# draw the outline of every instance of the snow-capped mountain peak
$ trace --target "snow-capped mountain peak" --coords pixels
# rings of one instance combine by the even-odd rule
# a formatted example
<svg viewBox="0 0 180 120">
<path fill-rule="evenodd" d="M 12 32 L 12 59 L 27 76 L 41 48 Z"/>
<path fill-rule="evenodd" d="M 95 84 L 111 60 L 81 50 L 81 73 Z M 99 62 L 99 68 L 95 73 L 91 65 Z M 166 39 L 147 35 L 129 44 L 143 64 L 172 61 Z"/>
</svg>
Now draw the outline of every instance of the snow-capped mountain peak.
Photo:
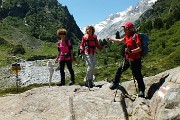
<svg viewBox="0 0 180 120">
<path fill-rule="evenodd" d="M 142 0 L 134 6 L 132 6 L 128 7 L 125 11 L 114 13 L 116 14 L 111 14 L 103 21 L 99 23 L 94 25 L 96 31 L 95 34 L 97 34 L 99 39 L 103 39 L 108 36 L 110 37 L 114 37 L 115 34 L 118 30 L 119 32 L 120 26 L 121 26 L 126 22 L 128 21 L 135 22 L 140 16 L 142 14 L 147 10 L 151 8 L 151 6 L 158 0 Z M 84 32 L 85 28 L 81 28 L 82 32 Z"/>
</svg>

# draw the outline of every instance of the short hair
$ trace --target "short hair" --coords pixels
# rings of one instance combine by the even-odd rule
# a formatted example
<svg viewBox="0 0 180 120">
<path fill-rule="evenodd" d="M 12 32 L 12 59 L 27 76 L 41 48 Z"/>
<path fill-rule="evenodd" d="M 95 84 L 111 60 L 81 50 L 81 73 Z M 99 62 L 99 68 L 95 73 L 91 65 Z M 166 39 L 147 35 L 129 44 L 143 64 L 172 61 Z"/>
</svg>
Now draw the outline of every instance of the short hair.
<svg viewBox="0 0 180 120">
<path fill-rule="evenodd" d="M 88 29 L 92 29 L 92 32 L 94 35 L 95 29 L 93 26 L 87 26 L 86 29 L 86 34 Z"/>
<path fill-rule="evenodd" d="M 66 29 L 62 28 L 63 29 L 58 29 L 57 31 L 57 35 L 60 35 L 60 33 L 67 33 Z"/>
</svg>

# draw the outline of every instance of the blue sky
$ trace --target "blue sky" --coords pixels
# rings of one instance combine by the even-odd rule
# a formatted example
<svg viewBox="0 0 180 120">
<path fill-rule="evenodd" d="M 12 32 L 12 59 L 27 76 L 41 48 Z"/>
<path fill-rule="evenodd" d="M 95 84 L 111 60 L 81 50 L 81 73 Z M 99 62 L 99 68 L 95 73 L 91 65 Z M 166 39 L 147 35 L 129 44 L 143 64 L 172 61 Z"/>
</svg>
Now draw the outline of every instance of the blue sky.
<svg viewBox="0 0 180 120">
<path fill-rule="evenodd" d="M 126 10 L 129 6 L 132 6 L 137 4 L 140 0 L 58 0 L 60 4 L 61 3 L 64 7 L 65 5 L 67 6 L 70 13 L 71 14 L 73 15 L 76 22 L 79 27 L 85 27 L 88 25 L 96 24 L 104 20 L 111 14 L 112 14 Z"/>
</svg>

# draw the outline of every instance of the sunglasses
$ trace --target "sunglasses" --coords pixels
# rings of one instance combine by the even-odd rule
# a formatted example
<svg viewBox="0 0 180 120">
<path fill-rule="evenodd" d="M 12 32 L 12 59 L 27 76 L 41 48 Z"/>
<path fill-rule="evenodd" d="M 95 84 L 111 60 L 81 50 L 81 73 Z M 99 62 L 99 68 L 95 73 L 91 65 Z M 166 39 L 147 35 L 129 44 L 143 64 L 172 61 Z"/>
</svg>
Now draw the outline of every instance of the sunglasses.
<svg viewBox="0 0 180 120">
<path fill-rule="evenodd" d="M 130 30 L 130 28 L 126 27 L 123 28 L 126 30 Z"/>
<path fill-rule="evenodd" d="M 59 33 L 59 35 L 66 35 L 66 33 Z"/>
</svg>

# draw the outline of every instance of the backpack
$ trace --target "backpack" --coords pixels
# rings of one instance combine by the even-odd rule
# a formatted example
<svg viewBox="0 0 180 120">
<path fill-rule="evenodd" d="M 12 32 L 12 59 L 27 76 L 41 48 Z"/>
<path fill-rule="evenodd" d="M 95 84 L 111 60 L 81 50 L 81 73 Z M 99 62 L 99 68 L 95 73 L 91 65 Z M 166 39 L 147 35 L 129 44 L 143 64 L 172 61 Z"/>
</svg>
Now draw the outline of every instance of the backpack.
<svg viewBox="0 0 180 120">
<path fill-rule="evenodd" d="M 148 52 L 149 52 L 148 45 L 149 38 L 146 34 L 142 33 L 135 33 L 132 38 L 134 44 L 137 48 L 137 43 L 136 45 L 135 38 L 136 34 L 139 34 L 140 35 L 141 45 L 142 49 L 141 53 L 141 57 L 143 57 L 147 56 Z"/>
<path fill-rule="evenodd" d="M 90 49 L 93 49 L 93 53 L 94 55 L 94 51 L 96 48 L 96 42 L 97 38 L 94 34 L 93 37 L 93 39 L 92 40 L 86 39 L 85 46 L 84 45 L 85 49 L 88 49 L 88 55 L 90 53 Z M 92 42 L 94 42 L 94 45 L 92 45 Z"/>
</svg>

